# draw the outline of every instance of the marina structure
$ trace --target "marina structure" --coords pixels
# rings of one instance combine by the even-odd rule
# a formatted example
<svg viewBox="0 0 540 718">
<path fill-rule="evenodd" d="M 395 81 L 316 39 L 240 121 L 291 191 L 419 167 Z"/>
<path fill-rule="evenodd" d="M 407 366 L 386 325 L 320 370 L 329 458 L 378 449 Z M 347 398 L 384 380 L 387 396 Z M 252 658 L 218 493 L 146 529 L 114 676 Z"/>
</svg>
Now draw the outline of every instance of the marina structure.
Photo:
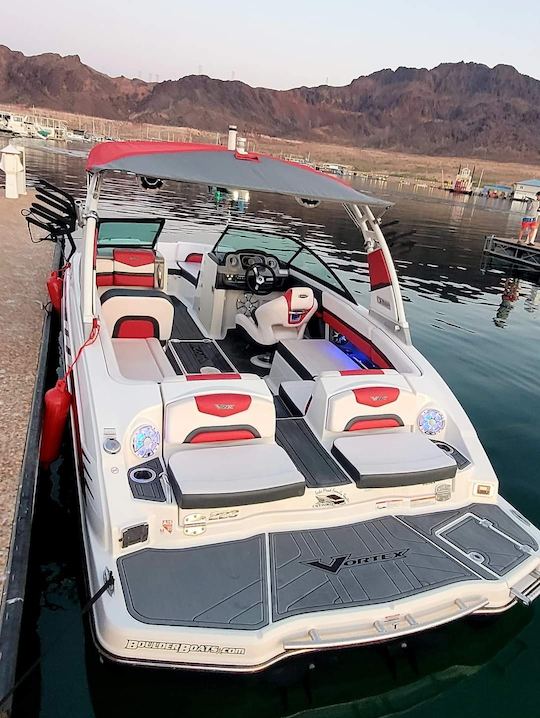
<svg viewBox="0 0 540 718">
<path fill-rule="evenodd" d="M 67 123 L 51 116 L 34 114 L 23 114 L 4 109 L 0 109 L 0 132 L 8 133 L 15 136 L 27 138 L 40 138 L 61 141 L 66 140 L 68 135 Z"/>
<path fill-rule="evenodd" d="M 534 198 L 536 194 L 540 191 L 540 179 L 528 179 L 513 184 L 513 199 L 525 201 Z"/>
<path fill-rule="evenodd" d="M 500 238 L 492 235 L 486 237 L 483 250 L 484 254 L 504 260 L 527 268 L 540 270 L 540 245 L 528 245 L 520 242 L 514 238 Z"/>
</svg>

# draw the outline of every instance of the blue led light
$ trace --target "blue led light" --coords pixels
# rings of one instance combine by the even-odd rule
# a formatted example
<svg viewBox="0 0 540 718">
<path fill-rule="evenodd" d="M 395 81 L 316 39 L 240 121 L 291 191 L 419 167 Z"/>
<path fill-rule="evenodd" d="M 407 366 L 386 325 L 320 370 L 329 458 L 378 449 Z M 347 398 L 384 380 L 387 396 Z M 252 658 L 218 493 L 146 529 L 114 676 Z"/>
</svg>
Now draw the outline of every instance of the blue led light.
<svg viewBox="0 0 540 718">
<path fill-rule="evenodd" d="M 435 435 L 440 433 L 445 427 L 445 417 L 441 412 L 435 409 L 426 409 L 419 414 L 418 423 L 419 428 L 424 434 L 431 435 Z"/>
<path fill-rule="evenodd" d="M 159 446 L 160 440 L 160 433 L 153 425 L 145 425 L 136 429 L 132 436 L 132 448 L 135 454 L 140 458 L 149 458 L 155 455 Z"/>
</svg>

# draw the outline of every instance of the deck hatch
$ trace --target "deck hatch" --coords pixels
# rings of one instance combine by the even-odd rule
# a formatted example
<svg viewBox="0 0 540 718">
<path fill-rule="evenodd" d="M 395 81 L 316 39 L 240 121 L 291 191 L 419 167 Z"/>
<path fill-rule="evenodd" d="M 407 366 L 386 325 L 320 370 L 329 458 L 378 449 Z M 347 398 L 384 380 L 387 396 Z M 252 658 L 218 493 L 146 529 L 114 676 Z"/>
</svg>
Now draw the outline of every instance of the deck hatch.
<svg viewBox="0 0 540 718">
<path fill-rule="evenodd" d="M 460 509 L 413 516 L 401 516 L 401 520 L 467 565 L 484 578 L 493 580 L 504 575 L 527 559 L 531 552 L 538 550 L 538 544 L 530 534 L 499 507 L 491 504 L 471 504 Z"/>
</svg>

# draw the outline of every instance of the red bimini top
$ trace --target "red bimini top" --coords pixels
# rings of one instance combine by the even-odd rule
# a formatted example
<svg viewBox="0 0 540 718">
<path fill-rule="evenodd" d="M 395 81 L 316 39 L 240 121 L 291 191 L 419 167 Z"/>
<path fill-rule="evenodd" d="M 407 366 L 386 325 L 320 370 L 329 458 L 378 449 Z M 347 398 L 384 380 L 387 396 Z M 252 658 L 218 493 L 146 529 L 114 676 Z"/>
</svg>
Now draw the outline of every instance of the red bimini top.
<svg viewBox="0 0 540 718">
<path fill-rule="evenodd" d="M 241 154 L 218 145 L 137 141 L 123 142 L 107 142 L 96 145 L 89 154 L 86 169 L 91 173 L 110 171 L 121 171 L 147 177 L 212 186 L 288 195 L 315 200 L 386 207 L 392 203 L 359 192 L 341 180 L 300 164 L 253 153 Z"/>
</svg>

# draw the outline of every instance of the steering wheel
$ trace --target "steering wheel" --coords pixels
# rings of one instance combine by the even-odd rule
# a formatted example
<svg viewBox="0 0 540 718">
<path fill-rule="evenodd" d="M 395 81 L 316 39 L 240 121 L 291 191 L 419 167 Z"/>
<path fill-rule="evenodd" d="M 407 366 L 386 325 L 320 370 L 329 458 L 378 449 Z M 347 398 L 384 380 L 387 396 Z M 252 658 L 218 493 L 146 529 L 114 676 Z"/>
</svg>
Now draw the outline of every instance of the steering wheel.
<svg viewBox="0 0 540 718">
<path fill-rule="evenodd" d="M 277 285 L 277 276 L 272 268 L 264 264 L 255 264 L 248 268 L 245 275 L 245 281 L 247 286 L 250 291 L 257 295 L 265 295 L 269 294 L 275 290 Z"/>
</svg>

